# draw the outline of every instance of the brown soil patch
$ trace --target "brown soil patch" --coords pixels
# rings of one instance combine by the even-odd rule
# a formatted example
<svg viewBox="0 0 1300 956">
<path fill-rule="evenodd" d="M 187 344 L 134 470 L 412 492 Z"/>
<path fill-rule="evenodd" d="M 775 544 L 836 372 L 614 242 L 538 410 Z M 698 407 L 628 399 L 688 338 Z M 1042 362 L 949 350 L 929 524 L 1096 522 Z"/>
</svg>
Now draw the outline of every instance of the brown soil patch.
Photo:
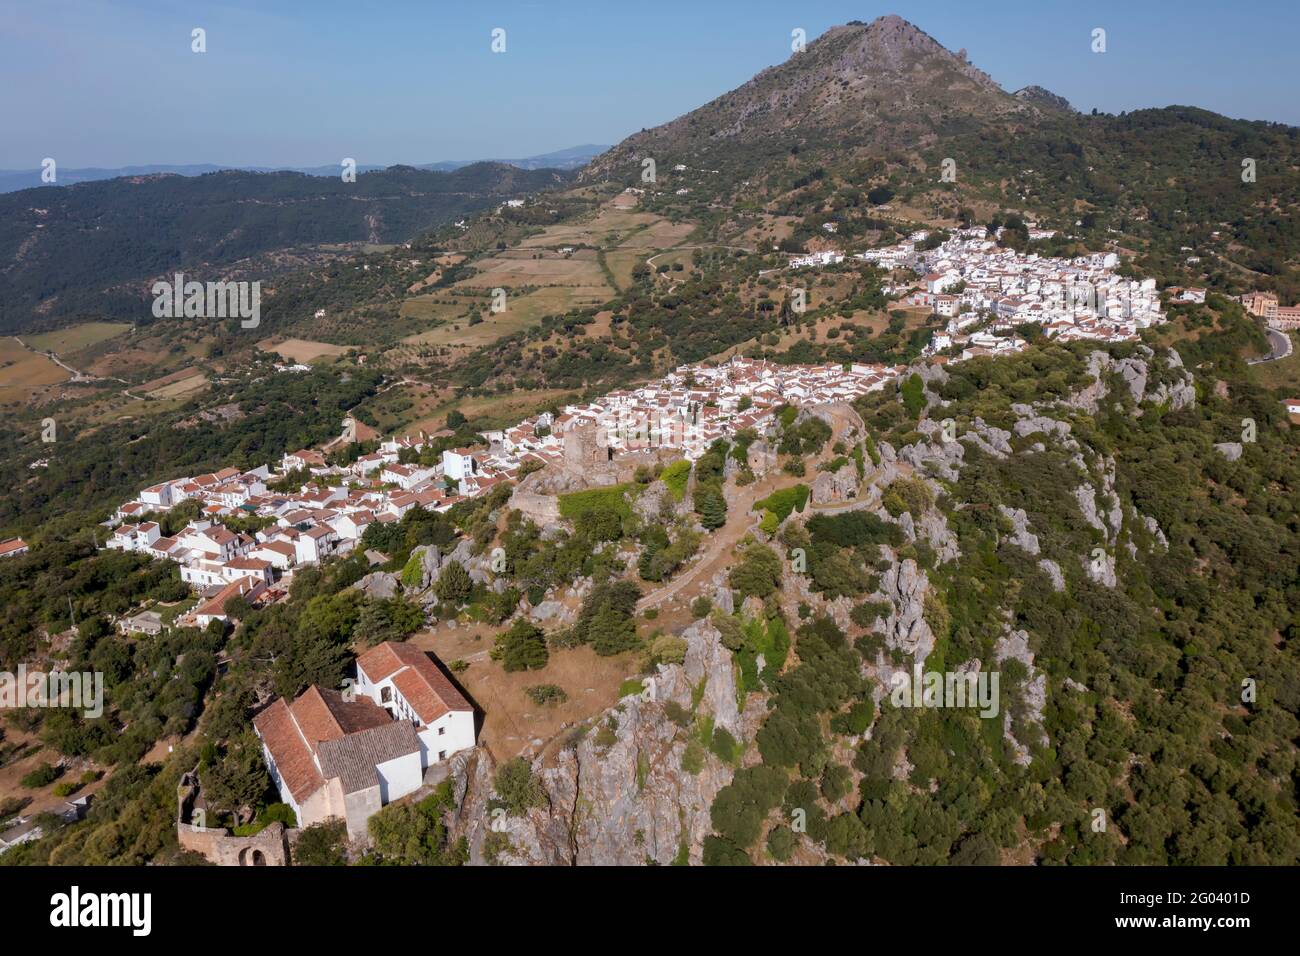
<svg viewBox="0 0 1300 956">
<path fill-rule="evenodd" d="M 549 662 L 542 670 L 508 673 L 488 656 L 499 629 L 481 624 L 469 624 L 450 629 L 444 626 L 411 637 L 412 644 L 436 654 L 448 667 L 455 660 L 467 660 L 471 666 L 454 676 L 484 714 L 478 743 L 488 748 L 499 763 L 526 751 L 535 752 L 543 749 L 533 741 L 545 742 L 613 706 L 618 700 L 618 690 L 624 680 L 633 676 L 638 661 L 635 652 L 603 658 L 589 648 L 552 649 Z M 541 684 L 553 684 L 563 688 L 569 699 L 561 704 L 538 706 L 525 695 L 528 688 Z"/>
</svg>

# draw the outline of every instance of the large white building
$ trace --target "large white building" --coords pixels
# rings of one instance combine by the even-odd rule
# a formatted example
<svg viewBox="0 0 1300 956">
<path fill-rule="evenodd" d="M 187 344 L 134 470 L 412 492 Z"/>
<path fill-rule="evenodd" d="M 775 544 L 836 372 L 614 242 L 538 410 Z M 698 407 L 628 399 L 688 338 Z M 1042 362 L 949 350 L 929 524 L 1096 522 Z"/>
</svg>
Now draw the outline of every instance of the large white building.
<svg viewBox="0 0 1300 956">
<path fill-rule="evenodd" d="M 270 774 L 284 802 L 294 809 L 300 827 L 334 818 L 344 818 L 350 839 L 366 839 L 368 818 L 385 805 L 421 788 L 427 768 L 475 744 L 475 717 L 470 704 L 428 655 L 411 645 L 384 642 L 359 657 L 354 695 L 313 686 L 291 703 L 279 697 L 253 719 Z"/>
<path fill-rule="evenodd" d="M 407 720 L 415 726 L 420 741 L 422 763 L 426 768 L 443 761 L 456 752 L 473 747 L 475 742 L 475 720 L 472 706 L 426 653 L 407 643 L 385 642 L 363 653 L 357 660 L 357 690 L 387 710 L 396 719 Z"/>
</svg>

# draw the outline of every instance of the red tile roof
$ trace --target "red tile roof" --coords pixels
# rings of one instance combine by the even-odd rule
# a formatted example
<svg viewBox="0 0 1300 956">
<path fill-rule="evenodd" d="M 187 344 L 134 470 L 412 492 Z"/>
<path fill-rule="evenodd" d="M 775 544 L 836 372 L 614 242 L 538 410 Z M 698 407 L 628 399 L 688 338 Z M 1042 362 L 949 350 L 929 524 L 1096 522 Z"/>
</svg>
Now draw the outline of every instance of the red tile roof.
<svg viewBox="0 0 1300 956">
<path fill-rule="evenodd" d="M 316 766 L 312 751 L 299 731 L 290 708 L 283 698 L 278 698 L 254 718 L 253 723 L 271 756 L 277 771 L 296 802 L 301 802 L 325 784 L 324 780 Z"/>
<path fill-rule="evenodd" d="M 369 650 L 358 658 L 357 665 L 373 683 L 392 677 L 394 685 L 424 724 L 429 724 L 451 711 L 472 711 L 471 705 L 428 654 L 413 645 L 406 643 L 384 642 Z"/>
</svg>

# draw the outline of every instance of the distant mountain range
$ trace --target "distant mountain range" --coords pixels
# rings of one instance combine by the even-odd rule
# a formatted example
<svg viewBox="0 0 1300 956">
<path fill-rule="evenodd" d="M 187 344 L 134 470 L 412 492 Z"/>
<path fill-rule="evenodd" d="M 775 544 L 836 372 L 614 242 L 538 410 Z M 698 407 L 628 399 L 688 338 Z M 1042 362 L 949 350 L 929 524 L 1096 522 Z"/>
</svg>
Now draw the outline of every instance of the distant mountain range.
<svg viewBox="0 0 1300 956">
<path fill-rule="evenodd" d="M 342 243 L 396 243 L 481 210 L 573 181 L 574 172 L 551 168 L 523 169 L 511 164 L 481 162 L 446 172 L 400 166 L 360 174 L 354 183 L 344 183 L 339 175 L 313 176 L 297 172 L 218 171 L 202 175 L 141 174 L 63 188 L 48 186 L 0 195 L 0 331 L 11 331 L 38 320 L 84 315 L 127 316 L 138 314 L 146 279 L 177 269 L 202 270 L 210 276 L 238 261 L 281 251 Z"/>
<path fill-rule="evenodd" d="M 214 164 L 192 164 L 186 165 L 155 164 L 108 168 L 58 168 L 56 185 L 69 185 L 117 178 L 166 174 L 196 176 L 214 172 L 233 170 L 245 172 L 296 172 L 314 176 L 339 176 L 341 168 L 339 164 L 308 167 L 225 166 Z M 481 160 L 446 160 L 412 167 L 426 171 L 451 172 L 479 162 L 501 163 L 526 170 L 549 169 L 572 170 L 585 165 L 590 159 L 606 150 L 608 146 L 585 144 L 560 150 L 518 159 L 489 158 Z M 42 182 L 40 169 L 0 170 L 0 194 L 51 184 Z M 357 172 L 372 172 L 390 168 L 379 165 L 358 165 Z"/>
</svg>

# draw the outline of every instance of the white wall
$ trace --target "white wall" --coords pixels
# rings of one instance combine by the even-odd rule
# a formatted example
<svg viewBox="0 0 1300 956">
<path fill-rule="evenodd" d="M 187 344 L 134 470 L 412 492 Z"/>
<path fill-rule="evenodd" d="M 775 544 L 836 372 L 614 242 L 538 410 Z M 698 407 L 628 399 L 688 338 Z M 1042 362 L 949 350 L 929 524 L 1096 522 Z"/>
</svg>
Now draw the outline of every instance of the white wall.
<svg viewBox="0 0 1300 956">
<path fill-rule="evenodd" d="M 417 730 L 422 746 L 422 757 L 427 767 L 449 758 L 456 752 L 473 747 L 475 743 L 474 716 L 471 711 L 453 711 L 444 715 L 432 724 Z M 446 753 L 440 759 L 440 753 Z"/>
<path fill-rule="evenodd" d="M 380 781 L 380 794 L 382 803 L 386 804 L 415 791 L 423 784 L 423 769 L 421 765 L 421 756 L 417 751 L 379 764 L 375 768 Z"/>
</svg>

